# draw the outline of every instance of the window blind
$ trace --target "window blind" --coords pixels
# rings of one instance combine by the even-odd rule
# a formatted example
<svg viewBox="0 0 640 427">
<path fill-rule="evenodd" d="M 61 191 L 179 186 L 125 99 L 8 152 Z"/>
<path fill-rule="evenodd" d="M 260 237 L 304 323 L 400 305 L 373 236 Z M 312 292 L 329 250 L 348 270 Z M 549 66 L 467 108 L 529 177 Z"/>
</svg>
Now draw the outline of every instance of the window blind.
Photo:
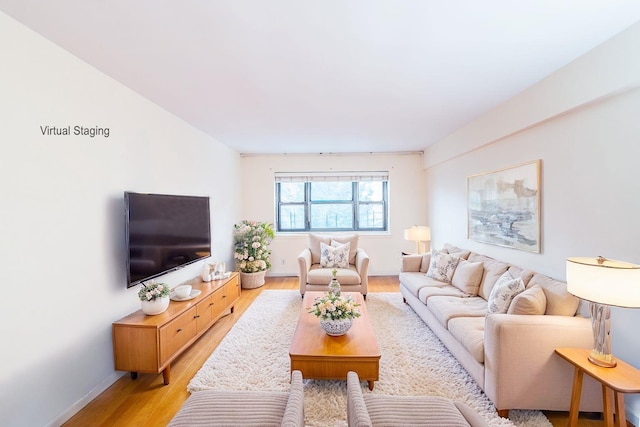
<svg viewBox="0 0 640 427">
<path fill-rule="evenodd" d="M 329 182 L 344 181 L 348 182 L 377 181 L 388 181 L 388 171 L 331 171 L 327 172 L 275 172 L 275 182 Z"/>
</svg>

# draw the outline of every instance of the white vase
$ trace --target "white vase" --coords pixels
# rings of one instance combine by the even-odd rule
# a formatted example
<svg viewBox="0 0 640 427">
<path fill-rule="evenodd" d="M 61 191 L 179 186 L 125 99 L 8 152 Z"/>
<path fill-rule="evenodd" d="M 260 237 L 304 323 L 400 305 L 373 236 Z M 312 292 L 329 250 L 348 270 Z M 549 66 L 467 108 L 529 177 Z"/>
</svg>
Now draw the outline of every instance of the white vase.
<svg viewBox="0 0 640 427">
<path fill-rule="evenodd" d="M 321 319 L 320 323 L 322 327 L 327 334 L 331 336 L 340 336 L 346 334 L 351 327 L 353 319 L 335 319 L 337 320 L 327 319 L 328 320 Z"/>
<path fill-rule="evenodd" d="M 330 282 L 328 286 L 328 292 L 336 296 L 340 296 L 341 292 L 341 286 L 338 280 L 334 277 Z"/>
<path fill-rule="evenodd" d="M 169 306 L 170 299 L 168 296 L 161 298 L 156 298 L 155 300 L 147 301 L 141 301 L 141 307 L 143 312 L 148 315 L 156 315 L 166 311 Z"/>
<path fill-rule="evenodd" d="M 241 282 L 241 287 L 244 289 L 252 289 L 260 287 L 264 285 L 265 279 L 266 271 L 258 271 L 260 272 L 250 273 L 240 272 Z"/>
</svg>

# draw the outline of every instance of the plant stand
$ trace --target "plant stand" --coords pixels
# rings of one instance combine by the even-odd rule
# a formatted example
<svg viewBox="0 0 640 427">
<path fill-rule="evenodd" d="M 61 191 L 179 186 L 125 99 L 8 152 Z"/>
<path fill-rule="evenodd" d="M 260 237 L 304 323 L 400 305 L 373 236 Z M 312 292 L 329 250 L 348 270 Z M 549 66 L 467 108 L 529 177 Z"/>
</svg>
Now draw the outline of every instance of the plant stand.
<svg viewBox="0 0 640 427">
<path fill-rule="evenodd" d="M 261 272 L 249 273 L 240 272 L 241 282 L 241 287 L 244 289 L 253 289 L 258 288 L 264 285 L 265 279 L 266 271 L 259 271 Z"/>
</svg>

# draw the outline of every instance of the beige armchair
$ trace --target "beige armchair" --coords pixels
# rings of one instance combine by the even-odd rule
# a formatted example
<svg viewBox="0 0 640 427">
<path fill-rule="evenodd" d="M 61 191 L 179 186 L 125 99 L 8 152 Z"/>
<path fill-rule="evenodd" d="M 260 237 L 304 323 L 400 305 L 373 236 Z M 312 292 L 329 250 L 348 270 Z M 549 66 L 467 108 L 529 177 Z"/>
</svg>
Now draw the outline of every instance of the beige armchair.
<svg viewBox="0 0 640 427">
<path fill-rule="evenodd" d="M 358 247 L 358 234 L 342 235 L 329 235 L 309 234 L 309 246 L 302 251 L 298 257 L 300 294 L 304 295 L 305 291 L 327 291 L 332 277 L 332 270 L 337 269 L 337 279 L 341 286 L 342 291 L 349 292 L 360 292 L 365 298 L 368 290 L 368 274 L 369 258 L 364 249 Z M 336 249 L 337 245 L 349 243 L 348 264 L 339 268 L 321 266 L 323 244 Z"/>
</svg>

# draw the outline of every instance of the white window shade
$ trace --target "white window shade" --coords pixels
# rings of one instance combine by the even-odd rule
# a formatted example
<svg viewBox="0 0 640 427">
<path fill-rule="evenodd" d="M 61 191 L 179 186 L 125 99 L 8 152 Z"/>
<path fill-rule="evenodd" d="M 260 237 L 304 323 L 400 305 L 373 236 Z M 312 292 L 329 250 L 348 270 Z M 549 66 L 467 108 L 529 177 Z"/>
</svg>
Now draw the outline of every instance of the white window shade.
<svg viewBox="0 0 640 427">
<path fill-rule="evenodd" d="M 336 172 L 330 171 L 332 172 L 275 172 L 275 182 L 331 182 L 342 181 L 351 182 L 374 181 L 388 181 L 388 172 L 384 171 L 344 171 Z"/>
</svg>

